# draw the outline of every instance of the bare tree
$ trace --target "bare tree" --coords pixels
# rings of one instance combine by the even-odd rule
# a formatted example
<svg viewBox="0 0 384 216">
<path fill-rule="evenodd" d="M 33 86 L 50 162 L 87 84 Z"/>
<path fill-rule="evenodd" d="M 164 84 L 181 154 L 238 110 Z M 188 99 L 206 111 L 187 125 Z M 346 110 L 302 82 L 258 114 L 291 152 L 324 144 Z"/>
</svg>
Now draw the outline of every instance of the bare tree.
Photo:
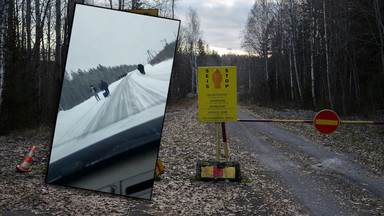
<svg viewBox="0 0 384 216">
<path fill-rule="evenodd" d="M 174 19 L 174 8 L 175 4 L 174 6 L 175 0 L 172 0 L 172 19 Z"/>
<path fill-rule="evenodd" d="M 26 33 L 25 28 L 26 24 L 25 13 L 25 0 L 23 0 L 21 3 L 21 20 L 22 18 L 21 24 L 22 22 L 21 27 L 21 45 L 24 50 L 26 46 Z"/>
<path fill-rule="evenodd" d="M 27 45 L 27 53 L 30 54 L 31 52 L 31 46 L 32 48 L 31 41 L 31 18 L 32 14 L 31 9 L 31 0 L 27 0 L 26 3 L 26 29 L 27 37 L 26 41 Z"/>
<path fill-rule="evenodd" d="M 379 2 L 378 0 L 374 0 L 374 10 L 375 14 L 376 22 L 378 28 L 380 44 L 381 61 L 382 69 L 383 74 L 384 72 L 384 29 L 383 18 L 381 14 Z"/>
<path fill-rule="evenodd" d="M 332 98 L 331 84 L 330 75 L 329 55 L 329 44 L 328 39 L 327 24 L 326 9 L 325 0 L 323 2 L 323 9 L 324 27 L 324 40 L 325 46 L 326 64 L 326 73 L 328 92 L 328 97 L 331 109 L 333 110 L 334 108 Z"/>
<path fill-rule="evenodd" d="M 142 4 L 141 0 L 132 0 L 131 3 L 131 9 L 133 10 L 142 9 L 143 2 Z"/>
<path fill-rule="evenodd" d="M 290 50 L 288 51 L 289 59 L 289 70 L 290 86 L 291 100 L 294 101 L 294 82 L 293 73 L 292 66 L 293 68 L 292 61 L 292 51 Z M 289 45 L 290 49 L 292 46 L 292 42 L 290 39 Z"/>
<path fill-rule="evenodd" d="M 198 93 L 197 84 L 197 52 L 198 39 L 199 39 L 201 35 L 200 26 L 200 20 L 196 11 L 195 9 L 189 8 L 187 15 L 187 43 L 190 47 L 189 54 L 190 54 L 191 74 L 191 92 L 194 96 Z"/>
<path fill-rule="evenodd" d="M 41 21 L 40 0 L 35 0 L 35 40 L 34 51 L 34 55 L 35 61 L 38 61 L 39 61 L 40 57 L 40 45 L 42 37 L 42 33 L 43 29 Z M 38 64 L 35 62 L 36 66 Z"/>
<path fill-rule="evenodd" d="M 4 83 L 5 67 L 5 41 L 6 27 L 7 7 L 7 1 L 1 1 L 0 4 L 0 111 L 1 113 L 2 95 Z"/>
<path fill-rule="evenodd" d="M 250 48 L 254 52 L 258 54 L 263 57 L 264 61 L 264 68 L 265 80 L 268 86 L 269 79 L 268 58 L 269 53 L 270 27 L 271 21 L 273 20 L 272 5 L 271 1 L 263 0 L 257 0 L 254 5 L 250 12 L 245 29 L 244 28 L 243 33 L 242 48 Z M 268 89 L 269 92 L 269 86 Z"/>
<path fill-rule="evenodd" d="M 55 9 L 56 13 L 55 32 L 56 39 L 55 44 L 55 58 L 56 68 L 59 72 L 61 69 L 61 46 L 62 40 L 61 42 L 62 26 L 61 16 L 62 18 L 61 9 L 61 0 L 56 0 Z"/>
<path fill-rule="evenodd" d="M 289 14 L 289 28 L 290 32 L 289 37 L 289 43 L 292 54 L 291 53 L 290 52 L 290 56 L 292 55 L 293 59 L 293 65 L 295 72 L 296 82 L 299 94 L 300 101 L 303 102 L 303 98 L 302 94 L 300 78 L 299 76 L 297 63 L 296 50 L 295 42 L 296 40 L 296 11 L 293 4 L 292 0 L 290 0 L 288 4 L 289 4 L 288 8 Z M 291 75 L 291 85 L 293 84 L 292 80 L 293 78 Z M 291 61 L 291 56 L 290 58 L 290 63 Z M 291 86 L 292 90 L 293 86 Z"/>
<path fill-rule="evenodd" d="M 311 84 L 311 91 L 313 106 L 316 107 L 316 102 L 315 83 L 315 74 L 314 57 L 315 53 L 314 52 L 315 40 L 314 36 L 315 26 L 315 20 L 313 10 L 313 6 L 311 2 L 310 9 L 310 29 L 309 27 L 310 36 L 309 41 L 310 39 L 310 58 Z"/>
</svg>

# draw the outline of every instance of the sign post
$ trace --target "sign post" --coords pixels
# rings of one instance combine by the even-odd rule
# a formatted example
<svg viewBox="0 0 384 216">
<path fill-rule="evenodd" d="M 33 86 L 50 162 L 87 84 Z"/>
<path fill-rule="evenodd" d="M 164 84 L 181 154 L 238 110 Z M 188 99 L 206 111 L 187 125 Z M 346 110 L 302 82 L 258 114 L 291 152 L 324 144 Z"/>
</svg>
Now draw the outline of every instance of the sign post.
<svg viewBox="0 0 384 216">
<path fill-rule="evenodd" d="M 198 87 L 199 95 L 198 99 L 199 115 L 199 122 L 216 122 L 217 153 L 216 159 L 218 162 L 220 158 L 219 133 L 220 122 L 237 122 L 237 90 L 236 67 L 230 66 L 232 67 L 198 67 Z"/>
<path fill-rule="evenodd" d="M 219 134 L 220 124 L 219 122 L 214 123 L 216 124 L 216 143 L 217 141 L 216 146 L 217 144 L 216 148 L 217 147 L 216 157 L 216 161 L 219 161 L 220 159 L 220 140 L 219 136 L 220 138 Z"/>
<path fill-rule="evenodd" d="M 198 161 L 196 171 L 196 180 L 209 180 L 214 179 L 221 180 L 226 179 L 236 181 L 240 181 L 240 165 L 236 162 L 220 162 L 220 140 L 219 136 L 220 130 L 220 122 L 237 122 L 237 88 L 236 67 L 230 66 L 226 67 L 198 67 L 198 100 L 199 122 L 214 122 L 216 127 L 216 138 L 217 144 L 216 161 Z M 227 154 L 226 142 L 224 145 L 225 154 L 228 158 Z"/>
<path fill-rule="evenodd" d="M 338 127 L 340 123 L 340 121 L 339 117 L 335 112 L 331 110 L 326 109 L 319 112 L 318 113 L 315 117 L 313 122 L 315 126 L 316 130 L 323 134 L 328 134 L 332 133 L 337 130 Z"/>
</svg>

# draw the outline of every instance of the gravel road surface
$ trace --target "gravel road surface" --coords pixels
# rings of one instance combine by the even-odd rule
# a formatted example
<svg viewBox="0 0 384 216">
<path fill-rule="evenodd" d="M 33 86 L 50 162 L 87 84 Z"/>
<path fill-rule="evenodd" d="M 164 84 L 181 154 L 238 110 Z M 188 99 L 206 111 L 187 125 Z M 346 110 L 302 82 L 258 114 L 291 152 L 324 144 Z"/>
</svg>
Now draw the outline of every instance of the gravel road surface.
<svg viewBox="0 0 384 216">
<path fill-rule="evenodd" d="M 352 161 L 354 155 L 331 152 L 320 144 L 298 136 L 272 123 L 242 122 L 235 123 L 227 123 L 227 128 L 228 134 L 235 137 L 243 146 L 243 148 L 254 153 L 260 163 L 265 169 L 270 171 L 271 178 L 275 178 L 281 179 L 283 185 L 291 189 L 295 195 L 292 199 L 296 199 L 304 205 L 309 208 L 310 213 L 314 215 L 352 215 L 365 212 L 376 213 L 380 214 L 379 208 L 383 206 L 384 192 L 384 180 L 382 176 L 377 176 L 363 167 L 363 166 Z M 254 117 L 238 111 L 238 119 L 254 119 Z M 377 213 L 375 206 L 378 206 Z M 363 202 L 368 200 L 369 198 L 370 202 Z"/>
</svg>

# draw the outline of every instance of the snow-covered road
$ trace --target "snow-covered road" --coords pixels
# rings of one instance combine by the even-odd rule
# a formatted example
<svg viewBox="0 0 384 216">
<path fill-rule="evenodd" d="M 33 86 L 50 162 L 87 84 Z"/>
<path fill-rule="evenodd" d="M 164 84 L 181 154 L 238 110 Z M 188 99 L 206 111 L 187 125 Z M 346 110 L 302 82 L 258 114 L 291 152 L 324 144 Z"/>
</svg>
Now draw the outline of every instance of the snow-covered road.
<svg viewBox="0 0 384 216">
<path fill-rule="evenodd" d="M 58 114 L 52 147 L 50 162 L 51 163 L 91 145 L 99 141 L 119 133 L 128 129 L 164 115 L 171 70 L 173 61 L 169 60 L 153 66 L 147 64 L 145 67 L 146 74 L 142 75 L 138 70 L 131 72 L 125 77 L 111 84 L 109 88 L 111 95 L 105 99 L 102 95 L 102 92 L 99 93 L 101 100 L 97 102 L 95 98 L 92 97 L 71 109 L 66 111 L 60 111 Z"/>
</svg>

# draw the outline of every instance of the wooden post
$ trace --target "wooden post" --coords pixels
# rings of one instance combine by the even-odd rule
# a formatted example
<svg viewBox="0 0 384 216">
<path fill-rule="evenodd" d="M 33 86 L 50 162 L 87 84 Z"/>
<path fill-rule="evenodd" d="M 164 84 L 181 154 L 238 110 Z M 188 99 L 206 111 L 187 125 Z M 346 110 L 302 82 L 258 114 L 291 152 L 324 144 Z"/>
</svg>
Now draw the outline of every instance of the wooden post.
<svg viewBox="0 0 384 216">
<path fill-rule="evenodd" d="M 230 157 L 228 155 L 228 150 L 226 137 L 225 122 L 221 122 L 222 132 L 223 139 L 224 149 L 225 156 L 226 158 Z"/>
<path fill-rule="evenodd" d="M 219 139 L 220 141 L 219 136 L 220 123 L 218 122 L 214 123 L 216 124 L 216 136 L 217 146 L 217 150 L 216 161 L 219 162 L 220 158 L 220 146 Z"/>
</svg>

